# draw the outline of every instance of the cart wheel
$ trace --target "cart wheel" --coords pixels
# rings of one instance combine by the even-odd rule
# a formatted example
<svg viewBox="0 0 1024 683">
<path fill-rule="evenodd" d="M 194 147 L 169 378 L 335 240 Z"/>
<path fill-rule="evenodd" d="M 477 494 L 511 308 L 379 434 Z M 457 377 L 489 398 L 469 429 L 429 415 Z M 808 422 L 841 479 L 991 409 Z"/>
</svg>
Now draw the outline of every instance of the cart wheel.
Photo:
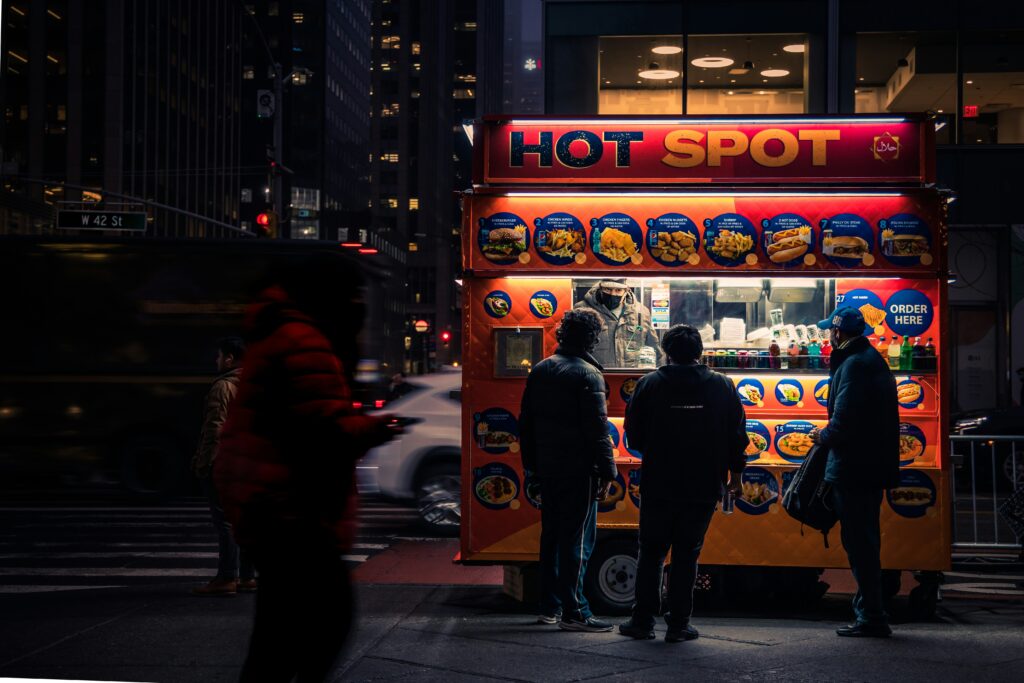
<svg viewBox="0 0 1024 683">
<path fill-rule="evenodd" d="M 594 612 L 604 615 L 627 615 L 633 605 L 637 567 L 637 540 L 617 537 L 598 541 L 588 565 L 584 581 L 586 595 Z"/>
</svg>

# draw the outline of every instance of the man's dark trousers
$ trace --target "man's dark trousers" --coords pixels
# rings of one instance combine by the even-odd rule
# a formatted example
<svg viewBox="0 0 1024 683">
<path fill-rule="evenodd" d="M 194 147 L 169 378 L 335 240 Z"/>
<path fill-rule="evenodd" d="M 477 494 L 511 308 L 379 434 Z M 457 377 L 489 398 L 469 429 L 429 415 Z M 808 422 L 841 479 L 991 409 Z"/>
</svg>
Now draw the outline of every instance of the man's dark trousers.
<svg viewBox="0 0 1024 683">
<path fill-rule="evenodd" d="M 887 624 L 888 619 L 883 606 L 882 576 L 880 560 L 880 536 L 879 517 L 883 493 L 881 489 L 846 486 L 832 482 L 832 499 L 841 527 L 841 541 L 848 558 L 851 569 L 859 589 L 852 601 L 857 623 L 875 625 Z"/>
<path fill-rule="evenodd" d="M 665 615 L 666 624 L 671 628 L 684 626 L 689 622 L 693 604 L 693 591 L 697 573 L 697 561 L 704 542 L 704 537 L 715 509 L 716 501 L 673 501 L 642 498 L 640 514 L 640 548 L 636 586 L 636 602 L 633 612 L 633 624 L 641 628 L 652 628 L 660 611 L 663 568 L 670 546 L 672 550 L 672 564 L 668 595 L 668 611 Z"/>
<path fill-rule="evenodd" d="M 591 477 L 550 478 L 541 479 L 541 514 L 542 526 L 540 546 L 541 581 L 541 613 L 554 614 L 561 606 L 564 620 L 589 618 L 592 614 L 583 591 L 583 581 L 596 538 L 597 503 L 594 494 L 595 480 Z"/>
</svg>

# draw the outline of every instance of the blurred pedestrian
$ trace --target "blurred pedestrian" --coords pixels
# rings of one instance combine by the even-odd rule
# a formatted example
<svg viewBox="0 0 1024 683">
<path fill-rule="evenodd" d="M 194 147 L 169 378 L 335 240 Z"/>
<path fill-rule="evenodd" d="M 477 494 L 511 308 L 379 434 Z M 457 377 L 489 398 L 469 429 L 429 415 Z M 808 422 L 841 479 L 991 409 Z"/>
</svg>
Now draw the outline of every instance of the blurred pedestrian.
<svg viewBox="0 0 1024 683">
<path fill-rule="evenodd" d="M 539 476 L 541 484 L 541 531 L 540 550 L 541 586 L 540 623 L 555 624 L 566 630 L 593 632 L 611 631 L 613 625 L 593 617 L 583 590 L 583 582 L 596 537 L 597 500 L 606 496 L 616 473 L 607 420 L 607 386 L 598 363 L 591 354 L 597 343 L 603 327 L 600 318 L 590 310 L 572 310 L 565 313 L 556 334 L 559 344 L 554 354 L 538 363 L 529 374 L 521 403 L 520 426 L 521 457 L 524 469 Z"/>
<path fill-rule="evenodd" d="M 627 406 L 624 428 L 632 448 L 643 454 L 640 483 L 641 502 L 639 532 L 640 544 L 632 619 L 618 627 L 621 634 L 640 639 L 654 639 L 654 624 L 661 607 L 664 562 L 671 547 L 672 557 L 669 581 L 666 642 L 679 642 L 698 638 L 698 631 L 690 624 L 698 558 L 715 509 L 727 488 L 732 495 L 739 496 L 748 440 L 744 410 L 730 379 L 700 363 L 704 348 L 699 331 L 688 325 L 675 325 L 663 335 L 662 347 L 670 362 L 640 379 Z"/>
<path fill-rule="evenodd" d="M 413 390 L 413 386 L 406 380 L 407 376 L 405 372 L 393 373 L 388 387 L 386 399 L 389 403 L 398 399 Z"/>
<path fill-rule="evenodd" d="M 218 568 L 216 577 L 204 585 L 193 589 L 193 594 L 200 596 L 222 596 L 255 591 L 256 583 L 254 568 L 246 553 L 241 552 L 233 537 L 231 525 L 226 519 L 211 475 L 229 405 L 236 395 L 241 372 L 245 341 L 238 337 L 227 337 L 219 341 L 216 363 L 218 373 L 205 398 L 202 426 L 197 450 L 192 460 L 192 471 L 199 480 L 202 490 L 208 501 L 213 525 L 218 537 Z"/>
<path fill-rule="evenodd" d="M 809 434 L 812 440 L 829 450 L 825 479 L 831 486 L 831 500 L 841 525 L 841 540 L 858 587 L 853 603 L 856 622 L 837 630 L 837 635 L 849 637 L 889 637 L 891 630 L 885 610 L 881 560 L 880 511 L 884 490 L 899 486 L 899 415 L 896 382 L 890 368 L 864 335 L 866 325 L 861 311 L 852 307 L 838 307 L 829 318 L 818 323 L 819 329 L 829 330 L 832 347 L 828 404 L 829 422 L 824 429 L 815 429 Z"/>
<path fill-rule="evenodd" d="M 260 574 L 250 648 L 241 676 L 241 681 L 322 681 L 328 674 L 350 630 L 353 610 L 350 580 L 342 555 L 351 546 L 356 530 L 355 462 L 368 450 L 389 440 L 394 434 L 387 416 L 367 416 L 353 409 L 350 389 L 358 357 L 356 337 L 363 320 L 359 275 L 337 255 L 320 254 L 285 270 L 261 295 L 248 314 L 248 352 L 236 400 L 230 408 L 213 474 L 240 547 L 251 553 Z"/>
</svg>

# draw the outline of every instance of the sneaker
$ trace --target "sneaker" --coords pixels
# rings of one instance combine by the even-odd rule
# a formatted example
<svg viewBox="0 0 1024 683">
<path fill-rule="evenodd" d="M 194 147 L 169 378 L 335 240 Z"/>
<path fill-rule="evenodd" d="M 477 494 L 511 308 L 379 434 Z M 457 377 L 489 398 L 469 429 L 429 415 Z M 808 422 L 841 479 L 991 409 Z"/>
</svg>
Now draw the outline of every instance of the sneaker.
<svg viewBox="0 0 1024 683">
<path fill-rule="evenodd" d="M 237 588 L 237 592 L 242 593 L 256 593 L 258 585 L 257 581 L 254 577 L 253 579 L 243 579 L 238 581 Z"/>
<path fill-rule="evenodd" d="M 554 625 L 560 621 L 562 617 L 562 610 L 558 609 L 557 611 L 550 613 L 543 613 L 537 616 L 537 623 L 542 624 Z"/>
<path fill-rule="evenodd" d="M 558 624 L 561 629 L 570 631 L 591 632 L 609 632 L 613 630 L 613 624 L 602 621 L 592 616 L 582 619 L 561 619 Z"/>
<path fill-rule="evenodd" d="M 237 592 L 237 581 L 233 579 L 220 579 L 214 578 L 205 585 L 197 587 L 192 590 L 193 595 L 206 597 L 217 596 L 234 596 Z"/>
<path fill-rule="evenodd" d="M 618 629 L 620 634 L 636 639 L 655 639 L 655 633 L 653 628 L 647 628 L 639 626 L 632 620 L 619 625 Z"/>
<path fill-rule="evenodd" d="M 699 632 L 692 626 L 686 623 L 686 625 L 675 627 L 669 627 L 665 636 L 665 641 L 671 643 L 676 643 L 685 641 L 696 640 L 699 636 Z"/>
<path fill-rule="evenodd" d="M 886 638 L 892 635 L 892 629 L 886 624 L 874 624 L 856 623 L 839 628 L 836 631 L 837 635 L 844 637 L 859 637 Z"/>
</svg>

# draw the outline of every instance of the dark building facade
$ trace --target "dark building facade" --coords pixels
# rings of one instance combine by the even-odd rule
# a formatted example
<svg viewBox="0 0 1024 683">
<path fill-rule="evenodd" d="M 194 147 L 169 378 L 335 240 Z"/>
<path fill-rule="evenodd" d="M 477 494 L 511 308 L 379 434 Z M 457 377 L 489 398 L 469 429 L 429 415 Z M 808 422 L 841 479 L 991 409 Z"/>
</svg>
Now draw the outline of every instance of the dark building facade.
<svg viewBox="0 0 1024 683">
<path fill-rule="evenodd" d="M 190 237 L 229 236 L 239 219 L 240 98 L 241 36 L 243 17 L 238 4 L 229 0 L 171 0 L 86 2 L 17 0 L 4 3 L 0 95 L 4 103 L 2 138 L 4 195 L 0 204 L 0 232 L 36 234 L 52 230 L 54 208 L 60 202 L 103 202 L 109 206 L 138 199 L 149 201 L 149 235 Z M 181 212 L 164 210 L 160 205 L 178 208 Z"/>
<path fill-rule="evenodd" d="M 457 284 L 460 214 L 455 191 L 469 186 L 472 150 L 461 124 L 476 114 L 476 5 L 471 2 L 446 1 L 423 3 L 410 0 L 375 0 L 373 33 L 372 176 L 373 232 L 404 247 L 407 254 L 407 277 L 396 285 L 396 296 L 402 296 L 405 312 L 401 327 L 407 372 L 424 372 L 443 364 L 457 362 L 461 340 Z M 426 332 L 416 332 L 413 324 L 422 319 L 430 326 Z"/>
<path fill-rule="evenodd" d="M 1021 389 L 1014 371 L 1024 365 L 1024 206 L 1018 200 L 1024 154 L 1024 12 L 1018 4 L 945 0 L 892 3 L 879 0 L 781 0 L 770 3 L 742 0 L 724 3 L 701 0 L 626 2 L 619 0 L 545 0 L 539 27 L 543 32 L 544 112 L 551 115 L 708 115 L 887 113 L 931 111 L 936 120 L 938 183 L 955 191 L 958 199 L 950 206 L 950 329 L 954 331 L 953 411 L 1017 404 Z M 511 96 L 507 79 L 503 113 L 518 113 L 519 98 Z M 505 41 L 516 42 L 515 33 L 506 20 Z"/>
</svg>

